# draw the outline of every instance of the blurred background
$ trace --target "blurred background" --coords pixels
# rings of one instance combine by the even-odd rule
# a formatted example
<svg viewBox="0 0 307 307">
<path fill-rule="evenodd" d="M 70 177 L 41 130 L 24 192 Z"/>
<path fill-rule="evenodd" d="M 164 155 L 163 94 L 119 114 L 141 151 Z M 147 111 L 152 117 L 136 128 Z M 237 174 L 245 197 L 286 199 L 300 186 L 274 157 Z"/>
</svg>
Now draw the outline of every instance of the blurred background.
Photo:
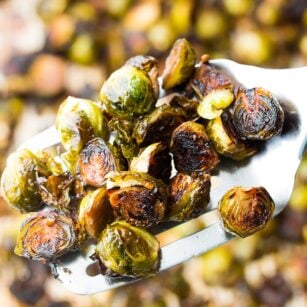
<svg viewBox="0 0 307 307">
<path fill-rule="evenodd" d="M 212 58 L 229 58 L 239 62 L 269 67 L 291 67 L 307 65 L 307 0 L 301 0 L 90 0 L 84 1 L 64 0 L 0 0 L 0 173 L 3 168 L 8 153 L 27 138 L 53 124 L 59 103 L 68 95 L 95 99 L 103 82 L 111 72 L 120 67 L 129 57 L 139 54 L 153 55 L 159 59 L 162 71 L 164 60 L 174 41 L 180 37 L 186 37 L 196 49 L 198 56 L 208 52 Z M 297 175 L 295 188 L 287 209 L 269 224 L 265 230 L 245 239 L 236 240 L 155 277 L 118 289 L 90 296 L 78 296 L 69 292 L 51 276 L 47 266 L 20 258 L 13 254 L 16 235 L 23 217 L 11 210 L 0 197 L 0 301 L 4 307 L 27 306 L 66 307 L 109 306 L 184 307 L 217 306 L 284 306 L 307 307 L 307 156 L 306 154 Z M 206 222 L 197 220 L 166 235 L 162 239 L 167 241 L 185 233 L 203 227 Z"/>
</svg>

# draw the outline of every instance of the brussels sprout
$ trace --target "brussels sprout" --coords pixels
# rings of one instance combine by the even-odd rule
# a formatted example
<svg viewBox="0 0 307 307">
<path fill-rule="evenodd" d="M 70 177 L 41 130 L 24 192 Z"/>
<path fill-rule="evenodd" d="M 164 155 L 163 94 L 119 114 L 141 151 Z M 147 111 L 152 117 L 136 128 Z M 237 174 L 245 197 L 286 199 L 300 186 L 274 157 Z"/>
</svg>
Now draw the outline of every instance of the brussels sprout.
<svg viewBox="0 0 307 307">
<path fill-rule="evenodd" d="M 112 222 L 114 218 L 112 208 L 109 202 L 108 197 L 107 190 L 104 188 L 100 188 L 96 190 L 88 193 L 82 200 L 79 207 L 78 224 L 82 231 L 94 238 L 98 238 L 100 233 L 106 226 L 108 224 Z"/>
<path fill-rule="evenodd" d="M 133 132 L 133 136 L 138 144 L 144 146 L 157 142 L 161 142 L 168 145 L 173 130 L 186 120 L 185 112 L 177 108 L 174 108 L 166 105 L 162 105 L 154 110 L 151 114 L 145 116 L 137 121 Z"/>
<path fill-rule="evenodd" d="M 100 96 L 101 101 L 105 106 L 108 112 L 112 115 L 122 118 L 130 119 L 149 112 L 154 108 L 155 100 L 155 96 L 152 83 L 146 72 L 133 66 L 124 66 L 112 74 L 104 83 L 101 89 Z"/>
<path fill-rule="evenodd" d="M 224 120 L 224 118 L 229 118 L 225 112 L 222 117 L 218 117 L 214 119 L 209 121 L 206 126 L 206 130 L 209 138 L 213 145 L 216 151 L 220 154 L 238 161 L 246 158 L 252 155 L 257 151 L 256 147 L 248 142 L 244 141 L 239 138 L 235 132 L 231 122 L 228 120 Z"/>
<path fill-rule="evenodd" d="M 16 246 L 14 251 L 18 256 L 22 256 L 30 259 L 44 261 L 44 262 L 51 261 L 60 256 L 75 248 L 76 240 L 76 233 L 73 220 L 69 217 L 57 211 L 43 211 L 32 215 L 26 219 L 21 228 L 17 238 Z"/>
<path fill-rule="evenodd" d="M 163 83 L 162 85 L 164 89 L 169 89 L 179 85 L 187 81 L 193 72 L 196 61 L 196 56 L 195 52 L 193 48 L 187 40 L 183 38 L 184 39 L 178 39 L 174 44 L 171 50 L 169 55 L 166 60 L 165 67 L 162 77 Z"/>
<path fill-rule="evenodd" d="M 265 188 L 261 187 L 246 188 L 242 187 L 235 187 L 226 192 L 226 193 L 219 202 L 218 206 L 218 210 L 225 230 L 240 236 L 241 237 L 246 237 L 264 228 L 271 218 L 275 208 L 274 202 Z"/>
<path fill-rule="evenodd" d="M 166 146 L 161 143 L 155 143 L 145 147 L 138 156 L 132 159 L 130 166 L 131 171 L 147 173 L 152 176 L 166 181 L 170 178 L 171 172 L 171 157 L 168 150 Z"/>
<path fill-rule="evenodd" d="M 68 97 L 61 105 L 58 112 L 56 120 L 56 127 L 59 132 L 62 143 L 64 147 L 67 151 L 76 152 L 78 153 L 84 146 L 87 142 L 95 137 L 100 137 L 107 140 L 108 132 L 107 122 L 101 110 L 94 102 L 90 100 Z"/>
<path fill-rule="evenodd" d="M 105 267 L 112 271 L 111 273 L 116 273 L 122 275 L 134 277 L 147 277 L 153 275 L 158 271 L 159 265 L 160 248 L 158 240 L 148 232 L 146 230 L 132 226 L 124 221 L 117 221 L 107 226 L 100 235 L 96 249 L 96 254 Z"/>
<path fill-rule="evenodd" d="M 194 74 L 186 88 L 187 94 L 189 94 L 194 91 L 201 100 L 205 96 L 209 94 L 212 90 L 221 89 L 228 89 L 233 90 L 233 85 L 230 79 L 223 73 L 219 71 L 211 65 L 205 62 L 206 63 L 201 63 L 201 65 L 195 68 Z"/>
<path fill-rule="evenodd" d="M 158 77 L 159 71 L 158 66 L 158 62 L 154 57 L 150 56 L 137 55 L 137 56 L 131 58 L 126 61 L 125 65 L 130 66 L 132 66 L 140 69 L 146 72 L 148 75 L 152 83 L 155 95 L 155 99 L 159 97 L 159 86 Z"/>
<path fill-rule="evenodd" d="M 145 173 L 126 171 L 127 172 L 112 173 L 108 175 L 107 184 L 108 193 L 110 198 L 110 202 L 118 217 L 125 220 L 131 224 L 137 226 L 142 226 L 147 227 L 160 222 L 163 218 L 165 213 L 166 195 L 166 188 L 163 182 Z"/>
<path fill-rule="evenodd" d="M 208 120 L 213 119 L 221 115 L 224 109 L 226 108 L 233 102 L 234 98 L 233 92 L 229 89 L 215 89 L 217 90 L 213 90 L 207 95 L 206 95 L 200 103 L 197 109 L 198 114 L 203 118 Z"/>
<path fill-rule="evenodd" d="M 100 187 L 104 185 L 106 180 L 105 177 L 108 173 L 112 171 L 116 171 L 121 169 L 120 165 L 115 156 L 111 150 L 105 142 L 100 138 L 94 138 L 87 144 L 80 153 L 79 158 L 78 164 L 81 176 L 85 183 L 92 186 L 96 187 Z"/>
<path fill-rule="evenodd" d="M 77 64 L 86 65 L 92 64 L 95 60 L 96 54 L 96 48 L 94 39 L 90 33 L 86 33 L 88 34 L 79 34 L 74 40 L 70 46 L 68 54 L 69 59 Z"/>
<path fill-rule="evenodd" d="M 233 119 L 233 123 L 241 139 L 260 140 L 267 140 L 281 133 L 284 121 L 284 112 L 276 98 L 267 90 L 260 88 L 253 88 L 251 89 L 240 89 L 236 98 L 236 100 L 231 109 Z"/>
<path fill-rule="evenodd" d="M 116 118 L 112 118 L 109 122 L 110 136 L 109 140 L 110 144 L 114 147 L 120 152 L 121 156 L 129 162 L 131 161 L 133 157 L 137 155 L 138 149 L 137 145 L 132 138 L 132 133 L 134 122 L 120 119 Z"/>
<path fill-rule="evenodd" d="M 39 193 L 37 179 L 39 176 L 48 175 L 48 171 L 46 167 L 33 153 L 26 149 L 22 149 L 10 155 L 7 160 L 7 164 L 2 174 L 1 183 L 1 193 L 7 202 L 17 209 L 22 212 L 29 212 L 38 210 L 42 207 L 41 197 Z"/>
<path fill-rule="evenodd" d="M 168 220 L 173 221 L 184 221 L 192 218 L 196 218 L 204 212 L 209 202 L 210 196 L 210 175 L 203 173 L 190 175 L 179 173 L 171 180 L 169 187 L 168 212 Z"/>
<path fill-rule="evenodd" d="M 182 124 L 174 130 L 171 140 L 171 144 L 170 148 L 173 155 L 176 169 L 180 172 L 190 174 L 194 172 L 209 172 L 214 169 L 219 162 L 219 158 L 217 154 L 211 145 L 208 137 L 206 133 L 205 129 L 202 125 L 192 121 L 187 121 Z"/>
</svg>

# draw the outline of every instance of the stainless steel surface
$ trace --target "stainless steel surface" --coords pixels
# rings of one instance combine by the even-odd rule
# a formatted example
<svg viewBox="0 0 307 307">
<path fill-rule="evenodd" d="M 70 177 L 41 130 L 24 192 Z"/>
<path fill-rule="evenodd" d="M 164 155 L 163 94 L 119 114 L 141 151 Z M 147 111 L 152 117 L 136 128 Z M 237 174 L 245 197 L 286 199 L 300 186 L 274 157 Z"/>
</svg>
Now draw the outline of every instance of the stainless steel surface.
<svg viewBox="0 0 307 307">
<path fill-rule="evenodd" d="M 290 69 L 266 69 L 245 65 L 241 65 L 229 60 L 214 60 L 210 62 L 217 67 L 228 71 L 235 79 L 246 87 L 262 87 L 269 90 L 278 97 L 286 111 L 286 125 L 283 134 L 265 143 L 261 151 L 246 162 L 236 163 L 228 163 L 224 162 L 220 165 L 218 173 L 213 176 L 211 194 L 210 210 L 213 210 L 224 193 L 233 186 L 264 186 L 270 193 L 276 204 L 275 215 L 282 211 L 291 195 L 296 171 L 300 161 L 302 152 L 306 143 L 307 107 L 306 83 L 307 77 L 307 67 Z M 103 276 L 88 273 L 93 262 L 89 257 L 93 251 L 93 247 L 84 254 L 79 253 L 63 257 L 55 267 L 58 277 L 69 290 L 81 294 L 91 294 L 120 286 L 136 280 L 128 278 L 107 278 Z M 189 236 L 172 243 L 162 248 L 161 271 L 183 262 L 228 241 L 234 237 L 223 231 L 219 222 L 209 227 Z M 52 127 L 28 141 L 21 146 L 34 150 L 41 149 L 55 145 L 59 143 L 59 137 L 54 127 Z"/>
</svg>

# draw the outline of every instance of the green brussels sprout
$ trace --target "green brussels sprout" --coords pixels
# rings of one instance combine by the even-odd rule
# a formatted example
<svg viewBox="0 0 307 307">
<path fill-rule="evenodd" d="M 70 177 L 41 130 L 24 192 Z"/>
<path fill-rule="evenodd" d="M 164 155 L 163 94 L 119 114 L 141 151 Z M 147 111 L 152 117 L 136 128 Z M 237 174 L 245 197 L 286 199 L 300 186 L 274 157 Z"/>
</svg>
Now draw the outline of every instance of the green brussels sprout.
<svg viewBox="0 0 307 307">
<path fill-rule="evenodd" d="M 159 73 L 158 62 L 154 57 L 150 56 L 149 56 L 138 55 L 131 58 L 126 61 L 125 65 L 130 66 L 132 66 L 140 69 L 146 72 L 151 80 L 155 95 L 156 100 L 159 96 L 159 88 L 158 75 Z"/>
<path fill-rule="evenodd" d="M 240 89 L 237 95 L 235 103 L 232 106 L 231 111 L 233 118 L 233 123 L 240 138 L 252 140 L 267 140 L 281 133 L 284 121 L 284 112 L 276 98 L 267 90 L 260 88 L 253 88 L 251 89 Z"/>
<path fill-rule="evenodd" d="M 134 118 L 149 112 L 154 108 L 155 100 L 155 96 L 152 83 L 146 72 L 133 66 L 124 66 L 116 71 L 106 80 L 101 88 L 100 97 L 102 103 L 110 114 L 121 118 L 130 119 Z"/>
<path fill-rule="evenodd" d="M 91 35 L 91 33 L 86 33 L 88 34 L 79 34 L 74 40 L 69 49 L 68 54 L 69 59 L 74 62 L 83 65 L 87 65 L 91 64 L 95 61 L 96 53 L 95 43 L 94 39 Z"/>
<path fill-rule="evenodd" d="M 116 148 L 124 159 L 126 159 L 129 163 L 133 158 L 133 157 L 137 155 L 138 149 L 137 145 L 132 138 L 132 134 L 134 122 L 120 119 L 116 118 L 112 118 L 108 123 L 110 131 L 110 136 L 109 141 L 113 148 Z"/>
<path fill-rule="evenodd" d="M 209 202 L 210 196 L 210 175 L 204 173 L 189 175 L 181 173 L 177 173 L 175 177 L 173 177 L 170 183 L 169 188 L 168 210 L 167 219 L 171 221 L 185 221 L 190 219 L 195 218 L 204 213 L 207 206 Z"/>
<path fill-rule="evenodd" d="M 107 140 L 108 134 L 108 129 L 106 120 L 101 109 L 93 101 L 85 99 L 81 99 L 73 97 L 68 97 L 61 105 L 58 112 L 56 120 L 56 127 L 60 134 L 61 141 L 64 147 L 67 151 L 79 153 L 87 142 L 95 137 L 100 137 Z"/>
<path fill-rule="evenodd" d="M 14 251 L 16 255 L 25 257 L 30 259 L 43 261 L 46 262 L 51 261 L 74 249 L 76 245 L 76 232 L 73 220 L 61 212 L 55 211 L 44 211 L 31 215 L 26 219 L 21 227 L 19 234 L 18 234 L 16 246 Z"/>
<path fill-rule="evenodd" d="M 126 276 L 137 277 L 147 277 L 153 275 L 158 271 L 159 265 L 160 248 L 158 240 L 146 230 L 135 227 L 123 221 L 116 221 L 104 229 L 100 235 L 96 249 L 96 254 L 105 267 L 112 271 L 109 273 L 114 273 Z"/>
<path fill-rule="evenodd" d="M 107 191 L 105 188 L 100 188 L 88 193 L 82 200 L 79 207 L 78 220 L 78 225 L 82 231 L 87 233 L 91 237 L 98 239 L 101 232 L 107 225 L 113 221 L 114 217 L 113 213 L 112 208 L 109 202 Z"/>
<path fill-rule="evenodd" d="M 160 143 L 154 143 L 148 146 L 142 150 L 138 156 L 133 158 L 130 165 L 130 171 L 149 173 L 148 174 L 156 178 L 161 179 L 165 181 L 169 180 L 171 173 L 171 157 L 168 150 L 166 146 L 159 142 Z"/>
<path fill-rule="evenodd" d="M 208 120 L 216 118 L 222 114 L 223 110 L 229 106 L 233 101 L 234 100 L 234 96 L 232 90 L 228 89 L 224 89 L 223 88 L 219 89 L 213 90 L 204 97 L 200 103 L 197 109 L 199 116 L 203 118 Z"/>
<path fill-rule="evenodd" d="M 170 149 L 174 159 L 175 167 L 179 172 L 190 174 L 194 172 L 209 172 L 213 170 L 219 162 L 219 157 L 212 147 L 204 127 L 202 125 L 192 121 L 186 121 L 174 130 L 172 135 Z"/>
<path fill-rule="evenodd" d="M 55 18 L 58 15 L 64 12 L 68 5 L 68 0 L 39 0 L 36 8 L 39 16 L 43 21 L 48 22 Z"/>
<path fill-rule="evenodd" d="M 108 145 L 100 138 L 94 138 L 88 143 L 86 145 L 80 153 L 79 156 L 78 165 L 81 177 L 86 184 L 96 187 L 100 187 L 104 185 L 106 181 L 106 176 L 109 172 L 121 170 L 120 164 L 116 157 Z"/>
<path fill-rule="evenodd" d="M 194 92 L 201 100 L 212 91 L 219 89 L 228 89 L 233 90 L 233 85 L 229 77 L 224 73 L 218 70 L 207 62 L 202 62 L 199 66 L 195 68 L 195 71 L 193 76 L 190 80 L 187 86 L 186 91 L 189 97 L 189 95 Z"/>
<path fill-rule="evenodd" d="M 196 63 L 196 55 L 194 50 L 190 43 L 186 39 L 182 38 L 184 39 L 179 39 L 175 42 L 165 63 L 165 68 L 163 72 L 162 79 L 162 85 L 164 89 L 170 89 L 183 83 L 187 81 L 192 74 Z"/>
<path fill-rule="evenodd" d="M 166 206 L 166 198 L 167 200 L 166 188 L 163 182 L 145 173 L 126 171 L 122 172 L 108 174 L 107 186 L 110 202 L 117 216 L 135 226 L 139 226 L 148 227 L 161 222 L 164 217 Z"/>
<path fill-rule="evenodd" d="M 1 193 L 5 200 L 15 208 L 22 212 L 27 212 L 36 211 L 42 207 L 41 197 L 38 190 L 37 178 L 41 176 L 45 176 L 49 174 L 47 167 L 31 152 L 26 149 L 22 149 L 15 152 L 10 155 L 7 160 L 7 164 L 2 174 L 1 183 Z"/>
<path fill-rule="evenodd" d="M 220 154 L 238 161 L 242 160 L 254 154 L 257 150 L 255 146 L 248 142 L 244 141 L 239 138 L 235 132 L 231 122 L 228 120 L 224 120 L 225 117 L 230 118 L 226 114 L 228 112 L 224 112 L 222 117 L 218 117 L 212 120 L 208 121 L 206 128 L 207 134 L 216 151 Z"/>
<path fill-rule="evenodd" d="M 184 111 L 180 109 L 171 107 L 166 105 L 161 105 L 163 106 L 158 107 L 150 114 L 145 116 L 137 121 L 133 132 L 133 136 L 138 144 L 144 146 L 152 144 L 152 143 L 161 142 L 168 145 L 171 136 L 174 129 L 184 122 L 186 120 L 186 116 Z"/>
<path fill-rule="evenodd" d="M 274 202 L 265 188 L 261 187 L 246 188 L 242 187 L 234 187 L 225 193 L 225 194 L 219 202 L 218 207 L 219 214 L 225 230 L 240 236 L 241 237 L 246 237 L 264 228 L 271 218 L 275 208 Z"/>
</svg>

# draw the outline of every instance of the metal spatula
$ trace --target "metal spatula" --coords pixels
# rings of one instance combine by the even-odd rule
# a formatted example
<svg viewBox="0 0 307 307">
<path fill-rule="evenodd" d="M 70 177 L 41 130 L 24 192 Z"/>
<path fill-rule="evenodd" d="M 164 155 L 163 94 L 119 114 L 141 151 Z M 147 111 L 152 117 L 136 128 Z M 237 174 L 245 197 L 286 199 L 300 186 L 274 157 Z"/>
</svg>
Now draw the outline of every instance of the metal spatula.
<svg viewBox="0 0 307 307">
<path fill-rule="evenodd" d="M 215 209 L 219 200 L 227 190 L 235 186 L 262 186 L 266 188 L 276 203 L 275 215 L 281 212 L 287 204 L 293 188 L 295 174 L 306 145 L 307 119 L 307 67 L 288 69 L 267 69 L 244 65 L 228 60 L 223 59 L 211 61 L 213 65 L 226 71 L 247 88 L 262 87 L 272 92 L 280 101 L 286 113 L 286 118 L 284 130 L 281 136 L 276 137 L 265 143 L 264 148 L 250 159 L 248 163 L 232 163 L 223 161 L 219 167 L 219 174 L 212 177 L 211 200 L 208 211 Z M 89 258 L 93 251 L 94 246 L 88 248 L 86 253 L 75 253 L 62 257 L 53 267 L 58 279 L 71 291 L 81 294 L 91 294 L 121 286 L 136 280 L 131 278 L 121 277 L 111 278 L 92 272 L 93 261 Z M 200 231 L 162 247 L 161 265 L 160 271 L 165 270 L 203 253 L 234 238 L 234 236 L 224 231 L 220 223 L 216 223 Z M 54 126 L 35 136 L 19 147 L 32 150 L 43 149 L 60 143 L 59 138 Z"/>
</svg>

